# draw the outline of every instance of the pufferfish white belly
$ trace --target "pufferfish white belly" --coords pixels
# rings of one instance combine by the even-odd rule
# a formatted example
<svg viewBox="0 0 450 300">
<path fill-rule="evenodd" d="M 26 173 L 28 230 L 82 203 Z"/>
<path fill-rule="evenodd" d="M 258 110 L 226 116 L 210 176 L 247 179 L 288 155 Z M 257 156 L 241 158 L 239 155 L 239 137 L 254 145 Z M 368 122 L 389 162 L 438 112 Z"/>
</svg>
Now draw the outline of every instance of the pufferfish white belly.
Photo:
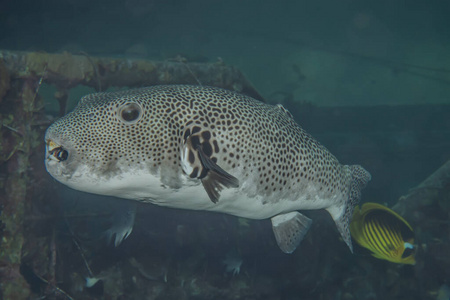
<svg viewBox="0 0 450 300">
<path fill-rule="evenodd" d="M 119 177 L 106 181 L 95 176 L 90 176 L 90 186 L 84 183 L 78 184 L 78 181 L 74 180 L 67 184 L 70 188 L 87 192 L 104 195 L 136 200 L 143 202 L 147 202 L 161 206 L 181 209 L 202 210 L 220 212 L 244 218 L 261 220 L 270 218 L 276 215 L 297 210 L 316 209 L 326 207 L 326 203 L 322 203 L 319 198 L 315 202 L 307 201 L 307 195 L 303 195 L 295 201 L 283 199 L 282 200 L 264 203 L 263 196 L 257 195 L 250 197 L 240 189 L 226 189 L 222 192 L 220 198 L 222 200 L 215 203 L 211 201 L 201 184 L 196 184 L 193 182 L 188 183 L 181 189 L 172 189 L 167 187 L 161 186 L 159 177 L 143 172 L 139 172 L 124 173 Z"/>
<path fill-rule="evenodd" d="M 370 179 L 370 174 L 359 165 L 341 165 L 333 155 L 299 126 L 282 106 L 271 106 L 237 93 L 210 87 L 175 85 L 171 86 L 158 86 L 115 93 L 99 93 L 85 96 L 73 111 L 51 125 L 46 132 L 46 168 L 55 179 L 72 188 L 87 192 L 136 200 L 174 208 L 213 211 L 254 219 L 271 219 L 276 241 L 283 252 L 290 253 L 295 250 L 311 225 L 311 220 L 297 210 L 325 209 L 331 214 L 344 240 L 352 251 L 351 239 L 348 227 L 354 207 L 360 201 L 361 191 Z"/>
</svg>

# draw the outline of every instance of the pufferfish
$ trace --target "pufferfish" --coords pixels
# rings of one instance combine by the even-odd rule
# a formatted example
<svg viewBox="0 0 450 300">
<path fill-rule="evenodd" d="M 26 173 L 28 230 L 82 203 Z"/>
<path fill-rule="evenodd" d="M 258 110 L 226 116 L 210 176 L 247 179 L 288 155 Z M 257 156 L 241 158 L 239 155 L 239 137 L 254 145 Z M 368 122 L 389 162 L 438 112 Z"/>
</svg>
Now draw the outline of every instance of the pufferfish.
<svg viewBox="0 0 450 300">
<path fill-rule="evenodd" d="M 365 203 L 362 208 L 356 207 L 354 211 L 353 218 L 350 224 L 350 229 L 353 239 L 361 246 L 371 251 L 373 256 L 379 259 L 383 259 L 395 263 L 415 265 L 414 240 L 414 233 L 412 228 L 407 221 L 394 211 L 378 203 Z"/>
<path fill-rule="evenodd" d="M 290 113 L 280 105 L 272 106 L 235 92 L 212 87 L 181 85 L 168 85 L 143 88 L 125 91 L 93 94 L 83 97 L 74 110 L 58 120 L 47 129 L 45 137 L 46 145 L 45 163 L 48 172 L 58 181 L 74 189 L 91 193 L 136 200 L 174 208 L 220 212 L 250 219 L 270 219 L 277 243 L 284 253 L 293 253 L 311 225 L 311 219 L 297 211 L 302 210 L 326 209 L 334 220 L 338 230 L 352 252 L 352 247 L 349 226 L 354 207 L 360 201 L 361 191 L 371 178 L 370 173 L 358 165 L 343 165 L 323 146 L 297 124 Z"/>
</svg>

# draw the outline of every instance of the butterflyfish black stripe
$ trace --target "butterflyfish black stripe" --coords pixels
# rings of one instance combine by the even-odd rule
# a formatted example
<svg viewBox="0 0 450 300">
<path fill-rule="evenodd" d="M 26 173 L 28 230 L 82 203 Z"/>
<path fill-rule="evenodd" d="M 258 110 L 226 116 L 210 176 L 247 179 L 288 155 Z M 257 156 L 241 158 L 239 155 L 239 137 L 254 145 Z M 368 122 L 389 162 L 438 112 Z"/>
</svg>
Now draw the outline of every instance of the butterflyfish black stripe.
<svg viewBox="0 0 450 300">
<path fill-rule="evenodd" d="M 392 248 L 395 249 L 398 247 L 398 240 L 392 235 L 394 234 L 392 230 L 388 227 L 386 228 L 385 229 L 386 235 L 390 242 Z"/>
<path fill-rule="evenodd" d="M 362 231 L 364 238 L 364 240 L 367 241 L 368 244 L 372 247 L 372 246 L 368 232 L 368 227 L 366 222 L 365 224 L 364 222 Z"/>
<path fill-rule="evenodd" d="M 404 241 L 402 236 L 401 235 L 400 230 L 393 232 L 393 234 L 397 241 L 398 245 L 403 245 Z"/>
<path fill-rule="evenodd" d="M 399 245 L 403 244 L 403 238 L 401 232 L 401 226 L 400 224 L 396 224 L 390 227 L 392 227 L 392 230 L 391 230 L 394 237 Z"/>
<path fill-rule="evenodd" d="M 368 233 L 370 237 L 370 239 L 369 239 L 373 248 L 374 249 L 375 249 L 380 253 L 387 255 L 386 251 L 385 250 L 379 242 L 377 238 L 377 235 L 375 230 L 374 229 L 372 222 L 368 222 L 367 225 L 368 229 Z"/>
<path fill-rule="evenodd" d="M 390 250 L 387 243 L 386 242 L 384 235 L 380 229 L 376 220 L 372 223 L 372 227 L 376 235 L 377 239 L 378 242 L 383 253 L 388 256 L 391 256 Z"/>
<path fill-rule="evenodd" d="M 377 227 L 381 234 L 382 235 L 385 248 L 386 249 L 388 250 L 391 256 L 392 256 L 392 250 L 395 249 L 395 243 L 389 234 L 389 229 L 384 226 L 385 225 L 380 222 L 376 221 L 377 225 L 378 225 Z"/>
<path fill-rule="evenodd" d="M 402 243 L 398 236 L 398 230 L 397 226 L 392 227 L 388 225 L 386 231 L 392 242 L 392 243 L 396 249 Z"/>
<path fill-rule="evenodd" d="M 398 238 L 398 230 L 397 226 L 392 227 L 387 224 L 382 224 L 381 226 L 383 227 L 387 237 L 388 238 L 390 242 L 390 247 L 389 245 L 391 257 L 394 257 L 398 255 L 397 250 L 402 244 L 401 239 Z"/>
<path fill-rule="evenodd" d="M 364 236 L 367 242 L 370 246 L 372 251 L 379 251 L 376 246 L 377 245 L 373 242 L 373 238 L 370 232 L 370 229 L 368 223 L 365 223 L 363 229 Z"/>
<path fill-rule="evenodd" d="M 388 246 L 389 246 L 389 242 L 385 234 L 384 230 L 381 225 L 377 220 L 374 220 L 373 222 L 374 227 L 377 232 L 378 237 L 382 244 L 385 249 L 389 249 Z"/>
</svg>

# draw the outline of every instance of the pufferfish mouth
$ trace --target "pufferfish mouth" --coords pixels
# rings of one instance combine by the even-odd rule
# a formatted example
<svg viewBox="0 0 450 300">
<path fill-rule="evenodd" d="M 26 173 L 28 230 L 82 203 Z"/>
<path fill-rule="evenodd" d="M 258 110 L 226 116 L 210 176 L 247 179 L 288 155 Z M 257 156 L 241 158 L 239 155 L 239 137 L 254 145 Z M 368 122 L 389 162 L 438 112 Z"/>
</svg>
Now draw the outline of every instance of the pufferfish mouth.
<svg viewBox="0 0 450 300">
<path fill-rule="evenodd" d="M 61 146 L 56 143 L 50 139 L 46 140 L 46 145 L 47 159 L 52 160 L 59 162 L 61 162 L 67 160 L 69 156 L 69 152 Z"/>
</svg>

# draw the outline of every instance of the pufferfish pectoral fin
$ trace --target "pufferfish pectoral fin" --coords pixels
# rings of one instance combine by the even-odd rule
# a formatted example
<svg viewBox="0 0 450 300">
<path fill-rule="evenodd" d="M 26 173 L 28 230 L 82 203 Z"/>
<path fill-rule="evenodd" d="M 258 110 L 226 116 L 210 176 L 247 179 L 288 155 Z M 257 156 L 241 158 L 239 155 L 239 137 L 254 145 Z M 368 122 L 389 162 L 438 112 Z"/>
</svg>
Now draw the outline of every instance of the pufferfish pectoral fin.
<svg viewBox="0 0 450 300">
<path fill-rule="evenodd" d="M 218 200 L 220 195 L 220 191 L 225 187 L 230 188 L 235 188 L 239 187 L 239 180 L 225 171 L 207 156 L 206 156 L 201 147 L 198 150 L 200 160 L 202 164 L 208 171 L 207 175 L 201 179 L 202 184 L 205 190 L 210 198 L 212 202 L 216 203 Z"/>
<path fill-rule="evenodd" d="M 297 247 L 303 239 L 307 232 L 312 222 L 312 220 L 298 212 L 296 211 L 275 216 L 271 218 L 272 226 L 277 243 L 281 250 L 285 253 L 292 253 Z"/>
<path fill-rule="evenodd" d="M 211 151 L 212 147 L 210 144 L 210 134 L 203 134 L 201 132 L 187 136 L 181 154 L 181 164 L 184 171 L 189 177 L 200 179 L 204 188 L 212 202 L 215 203 L 219 200 L 220 194 L 224 187 L 231 188 L 235 188 L 239 187 L 239 180 L 218 166 L 211 156 Z M 208 149 L 206 154 L 204 149 Z"/>
</svg>

